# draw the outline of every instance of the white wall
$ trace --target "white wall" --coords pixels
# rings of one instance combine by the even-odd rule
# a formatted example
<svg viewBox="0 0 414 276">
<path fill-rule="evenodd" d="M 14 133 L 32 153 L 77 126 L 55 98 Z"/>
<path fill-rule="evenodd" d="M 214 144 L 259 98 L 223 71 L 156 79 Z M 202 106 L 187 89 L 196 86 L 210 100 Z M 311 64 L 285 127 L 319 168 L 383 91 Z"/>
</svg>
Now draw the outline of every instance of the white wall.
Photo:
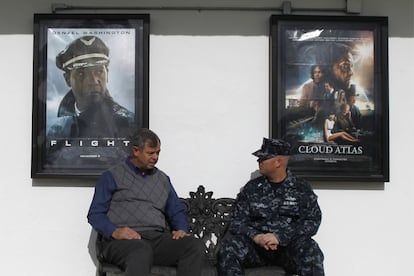
<svg viewBox="0 0 414 276">
<path fill-rule="evenodd" d="M 221 12 L 209 13 L 188 12 L 176 19 L 169 13 L 157 12 L 151 18 L 150 65 L 150 125 L 162 138 L 162 153 L 159 166 L 170 175 L 180 195 L 185 196 L 200 184 L 215 192 L 215 197 L 234 196 L 256 168 L 256 162 L 250 153 L 260 146 L 262 137 L 268 135 L 268 59 L 267 14 L 235 14 L 229 22 Z M 0 198 L 0 260 L 2 275 L 35 276 L 78 276 L 95 275 L 95 266 L 88 249 L 91 230 L 85 219 L 93 191 L 92 187 L 80 187 L 94 182 L 35 180 L 30 179 L 31 142 L 32 76 L 32 35 L 0 35 L 0 78 L 3 100 L 0 116 L 2 124 L 0 170 L 2 180 Z M 414 94 L 411 90 L 414 38 L 391 37 L 389 41 L 390 85 L 390 128 L 391 182 L 382 184 L 350 183 L 346 185 L 314 183 L 323 212 L 323 223 L 316 237 L 326 256 L 326 272 L 327 276 L 392 275 L 412 275 L 411 257 L 414 244 L 413 232 L 414 188 L 411 182 L 411 156 L 413 152 L 409 138 L 414 136 L 414 131 L 409 122 L 413 114 Z M 73 187 L 54 187 L 56 183 Z M 170 31 L 182 28 L 183 32 Z M 195 32 L 200 27 L 200 36 Z M 241 26 L 249 26 L 246 31 Z"/>
</svg>

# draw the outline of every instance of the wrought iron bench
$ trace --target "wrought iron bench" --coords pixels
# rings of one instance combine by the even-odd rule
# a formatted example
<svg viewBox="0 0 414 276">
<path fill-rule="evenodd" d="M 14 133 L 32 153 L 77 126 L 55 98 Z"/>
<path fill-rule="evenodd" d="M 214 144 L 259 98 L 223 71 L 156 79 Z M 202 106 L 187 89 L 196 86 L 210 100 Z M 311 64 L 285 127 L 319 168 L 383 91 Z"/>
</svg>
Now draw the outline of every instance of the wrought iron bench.
<svg viewBox="0 0 414 276">
<path fill-rule="evenodd" d="M 206 192 L 204 187 L 200 185 L 196 192 L 189 192 L 190 198 L 181 198 L 182 202 L 186 205 L 188 213 L 188 221 L 191 233 L 196 237 L 202 240 L 206 247 L 206 263 L 203 269 L 203 276 L 217 276 L 216 265 L 216 255 L 217 247 L 224 235 L 230 216 L 231 211 L 233 207 L 234 198 L 220 198 L 214 199 L 212 191 Z M 96 248 L 97 258 L 99 262 L 97 268 L 99 276 L 117 275 L 124 273 L 119 267 L 105 262 L 102 253 L 102 248 L 101 244 L 102 238 L 99 234 L 96 240 Z M 282 268 L 274 266 L 268 266 L 270 267 L 250 268 L 246 269 L 246 276 L 284 276 L 285 272 Z M 168 276 L 176 276 L 176 271 L 175 267 L 159 266 L 154 266 L 151 271 L 151 275 Z"/>
</svg>

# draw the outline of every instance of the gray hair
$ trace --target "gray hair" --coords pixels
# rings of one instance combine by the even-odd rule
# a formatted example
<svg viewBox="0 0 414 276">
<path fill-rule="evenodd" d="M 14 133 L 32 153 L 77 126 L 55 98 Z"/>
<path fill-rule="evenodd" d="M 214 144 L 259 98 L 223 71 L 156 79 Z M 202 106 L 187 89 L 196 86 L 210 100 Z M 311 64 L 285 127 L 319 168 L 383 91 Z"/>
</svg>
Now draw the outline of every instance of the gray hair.
<svg viewBox="0 0 414 276">
<path fill-rule="evenodd" d="M 146 128 L 139 128 L 134 134 L 132 138 L 132 146 L 136 146 L 141 150 L 143 149 L 146 143 L 148 143 L 150 147 L 156 147 L 159 143 L 160 145 L 160 140 L 158 136 L 152 131 Z"/>
</svg>

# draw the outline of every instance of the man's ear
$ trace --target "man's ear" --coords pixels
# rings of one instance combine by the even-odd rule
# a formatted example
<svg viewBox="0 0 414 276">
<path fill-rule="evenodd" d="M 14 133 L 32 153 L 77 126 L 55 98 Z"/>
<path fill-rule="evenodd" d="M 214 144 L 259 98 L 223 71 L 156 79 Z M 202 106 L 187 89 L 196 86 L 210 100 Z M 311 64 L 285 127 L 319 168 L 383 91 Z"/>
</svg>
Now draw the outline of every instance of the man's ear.
<svg viewBox="0 0 414 276">
<path fill-rule="evenodd" d="M 66 83 L 69 87 L 71 87 L 70 80 L 70 76 L 71 72 L 69 71 L 65 71 L 63 75 L 65 79 Z"/>
<path fill-rule="evenodd" d="M 287 167 L 289 158 L 289 156 L 280 156 L 279 162 L 280 166 Z"/>
<path fill-rule="evenodd" d="M 276 156 L 275 161 L 275 165 L 277 168 L 281 167 L 283 161 L 281 157 L 282 156 Z"/>
<path fill-rule="evenodd" d="M 132 146 L 132 152 L 134 155 L 141 152 L 141 151 L 138 146 Z"/>
</svg>

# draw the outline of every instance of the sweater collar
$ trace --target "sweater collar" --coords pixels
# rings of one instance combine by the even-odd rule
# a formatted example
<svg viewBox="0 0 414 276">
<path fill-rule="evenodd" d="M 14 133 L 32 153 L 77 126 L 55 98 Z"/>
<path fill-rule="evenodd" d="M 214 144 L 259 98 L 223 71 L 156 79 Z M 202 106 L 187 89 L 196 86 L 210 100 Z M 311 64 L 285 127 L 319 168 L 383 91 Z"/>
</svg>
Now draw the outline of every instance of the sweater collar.
<svg viewBox="0 0 414 276">
<path fill-rule="evenodd" d="M 131 161 L 132 157 L 128 157 L 126 160 L 126 163 L 128 167 L 132 170 L 138 175 L 140 175 L 144 177 L 147 175 L 151 175 L 155 173 L 157 169 L 156 167 L 152 169 L 148 170 L 143 170 L 135 166 Z"/>
</svg>

